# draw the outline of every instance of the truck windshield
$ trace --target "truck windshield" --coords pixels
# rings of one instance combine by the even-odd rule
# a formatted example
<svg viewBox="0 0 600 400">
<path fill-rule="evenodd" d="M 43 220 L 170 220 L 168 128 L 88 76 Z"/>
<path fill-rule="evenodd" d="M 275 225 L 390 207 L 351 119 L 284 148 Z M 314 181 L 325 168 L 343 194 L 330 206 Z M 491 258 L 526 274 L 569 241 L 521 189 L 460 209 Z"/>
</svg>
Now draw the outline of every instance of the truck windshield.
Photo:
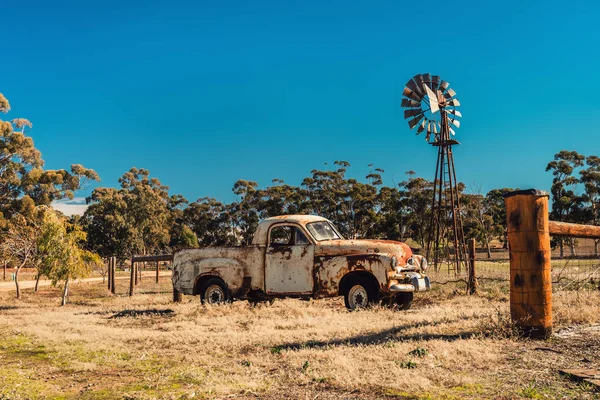
<svg viewBox="0 0 600 400">
<path fill-rule="evenodd" d="M 341 238 L 334 228 L 329 223 L 325 221 L 315 222 L 307 224 L 306 227 L 311 234 L 317 241 L 330 240 L 341 239 Z"/>
</svg>

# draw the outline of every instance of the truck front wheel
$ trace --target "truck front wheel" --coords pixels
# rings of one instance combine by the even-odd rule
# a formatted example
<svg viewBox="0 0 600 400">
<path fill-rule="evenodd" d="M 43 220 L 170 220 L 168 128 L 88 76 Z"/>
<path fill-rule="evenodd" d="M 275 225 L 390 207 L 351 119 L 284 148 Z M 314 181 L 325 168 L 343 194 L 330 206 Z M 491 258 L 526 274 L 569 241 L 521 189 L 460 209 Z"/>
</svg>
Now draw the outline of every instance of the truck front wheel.
<svg viewBox="0 0 600 400">
<path fill-rule="evenodd" d="M 400 292 L 395 295 L 395 304 L 398 310 L 406 310 L 410 309 L 412 304 L 414 295 L 413 292 Z"/>
<path fill-rule="evenodd" d="M 230 302 L 231 300 L 230 292 L 222 280 L 218 278 L 210 278 L 203 283 L 200 288 L 200 292 L 201 300 L 202 304 L 220 304 Z"/>
<path fill-rule="evenodd" d="M 349 286 L 349 290 L 344 294 L 345 304 L 348 309 L 353 310 L 364 308 L 378 301 L 378 297 L 377 288 L 373 288 L 365 281 L 358 279 L 354 279 Z"/>
</svg>

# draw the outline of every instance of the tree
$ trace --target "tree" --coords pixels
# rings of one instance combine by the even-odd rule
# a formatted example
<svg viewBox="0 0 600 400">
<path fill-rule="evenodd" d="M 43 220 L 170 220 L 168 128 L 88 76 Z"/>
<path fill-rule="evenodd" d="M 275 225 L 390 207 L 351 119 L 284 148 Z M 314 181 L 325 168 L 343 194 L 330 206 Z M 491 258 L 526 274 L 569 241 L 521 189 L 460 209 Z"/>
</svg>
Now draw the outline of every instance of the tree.
<svg viewBox="0 0 600 400">
<path fill-rule="evenodd" d="M 98 255 L 89 251 L 82 249 L 81 244 L 85 241 L 86 235 L 78 226 L 67 226 L 67 222 L 59 217 L 51 208 L 44 210 L 43 221 L 38 239 L 38 246 L 41 256 L 43 274 L 51 279 L 53 285 L 64 281 L 61 305 L 66 305 L 70 281 L 87 276 L 91 269 L 91 264 L 101 264 L 102 262 Z"/>
<path fill-rule="evenodd" d="M 170 241 L 170 232 L 174 223 L 173 210 L 183 198 L 169 198 L 168 187 L 162 185 L 157 178 L 151 178 L 148 170 L 133 168 L 119 179 L 121 189 L 105 188 L 96 188 L 86 200 L 90 205 L 84 214 L 82 223 L 88 236 L 87 248 L 105 257 L 116 256 L 121 262 L 134 254 L 156 254 L 167 249 Z"/>
<path fill-rule="evenodd" d="M 28 221 L 22 214 L 14 213 L 8 223 L 8 229 L 4 234 L 0 246 L 2 253 L 16 260 L 17 259 L 15 275 L 16 298 L 21 300 L 21 293 L 19 283 L 19 275 L 21 270 L 30 260 L 37 247 L 38 242 L 39 230 L 37 225 Z"/>
<path fill-rule="evenodd" d="M 0 212 L 9 219 L 22 198 L 26 196 L 33 200 L 36 205 L 49 205 L 52 201 L 64 198 L 72 198 L 74 191 L 79 190 L 92 180 L 100 180 L 95 171 L 86 168 L 78 164 L 71 165 L 70 171 L 62 170 L 44 170 L 41 154 L 35 147 L 32 138 L 27 135 L 28 131 L 32 128 L 32 123 L 24 118 L 16 118 L 11 121 L 0 120 Z M 7 99 L 0 93 L 0 112 L 7 113 L 10 109 L 10 105 Z"/>
<path fill-rule="evenodd" d="M 575 188 L 579 181 L 573 174 L 575 169 L 583 166 L 585 157 L 574 151 L 561 150 L 560 152 L 554 155 L 554 160 L 548 163 L 546 167 L 546 171 L 551 171 L 554 177 L 552 183 L 551 191 L 552 197 L 552 210 L 550 216 L 553 220 L 567 222 L 581 222 L 582 216 L 582 208 L 583 198 L 570 188 Z M 574 240 L 569 238 L 565 239 L 559 238 L 557 239 L 560 249 L 560 257 L 564 257 L 564 249 L 563 247 L 565 242 L 570 245 L 571 253 L 574 254 Z"/>
</svg>

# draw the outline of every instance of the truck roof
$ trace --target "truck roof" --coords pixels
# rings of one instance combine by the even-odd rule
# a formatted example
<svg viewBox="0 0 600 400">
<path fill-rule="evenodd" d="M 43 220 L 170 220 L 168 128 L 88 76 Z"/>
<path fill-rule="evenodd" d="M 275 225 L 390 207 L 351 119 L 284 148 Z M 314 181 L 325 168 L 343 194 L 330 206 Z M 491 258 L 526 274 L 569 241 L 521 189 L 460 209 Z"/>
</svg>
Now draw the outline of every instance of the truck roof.
<svg viewBox="0 0 600 400">
<path fill-rule="evenodd" d="M 258 226 L 253 239 L 253 245 L 263 245 L 267 243 L 267 237 L 269 229 L 273 224 L 280 223 L 295 223 L 304 226 L 309 223 L 313 222 L 322 221 L 328 221 L 327 219 L 319 216 L 311 215 L 281 215 L 264 219 Z"/>
</svg>

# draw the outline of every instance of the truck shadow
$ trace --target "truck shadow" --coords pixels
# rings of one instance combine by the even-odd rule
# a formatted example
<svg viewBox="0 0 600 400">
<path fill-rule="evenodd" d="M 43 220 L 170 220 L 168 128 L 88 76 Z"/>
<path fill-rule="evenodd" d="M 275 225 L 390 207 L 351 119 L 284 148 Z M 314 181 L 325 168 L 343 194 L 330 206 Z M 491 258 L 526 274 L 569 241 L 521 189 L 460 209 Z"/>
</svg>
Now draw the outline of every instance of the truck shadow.
<svg viewBox="0 0 600 400">
<path fill-rule="evenodd" d="M 434 322 L 417 322 L 419 323 L 405 324 L 377 332 L 371 332 L 360 335 L 326 341 L 321 341 L 311 340 L 304 342 L 287 343 L 273 347 L 271 350 L 276 353 L 283 350 L 320 349 L 342 345 L 349 346 L 353 346 L 378 345 L 393 342 L 413 341 L 418 340 L 422 341 L 435 340 L 442 340 L 450 342 L 463 339 L 467 339 L 480 336 L 482 332 L 472 331 L 464 331 L 451 334 L 405 334 L 404 332 L 412 329 L 438 325 L 440 323 Z"/>
</svg>

